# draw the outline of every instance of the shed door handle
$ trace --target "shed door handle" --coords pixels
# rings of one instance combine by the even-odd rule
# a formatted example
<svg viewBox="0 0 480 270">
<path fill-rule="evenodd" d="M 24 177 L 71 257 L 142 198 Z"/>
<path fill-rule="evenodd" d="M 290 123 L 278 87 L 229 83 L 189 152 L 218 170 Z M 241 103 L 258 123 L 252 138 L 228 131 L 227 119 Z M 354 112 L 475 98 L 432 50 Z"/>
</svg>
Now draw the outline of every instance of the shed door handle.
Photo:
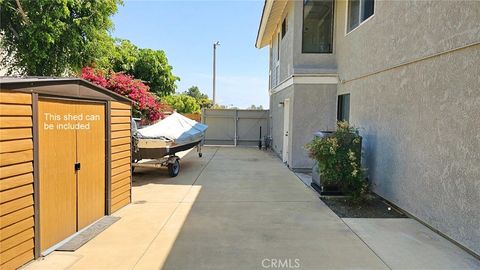
<svg viewBox="0 0 480 270">
<path fill-rule="evenodd" d="M 80 170 L 81 166 L 81 164 L 77 162 L 77 163 L 74 164 L 75 171 L 76 171 Z"/>
</svg>

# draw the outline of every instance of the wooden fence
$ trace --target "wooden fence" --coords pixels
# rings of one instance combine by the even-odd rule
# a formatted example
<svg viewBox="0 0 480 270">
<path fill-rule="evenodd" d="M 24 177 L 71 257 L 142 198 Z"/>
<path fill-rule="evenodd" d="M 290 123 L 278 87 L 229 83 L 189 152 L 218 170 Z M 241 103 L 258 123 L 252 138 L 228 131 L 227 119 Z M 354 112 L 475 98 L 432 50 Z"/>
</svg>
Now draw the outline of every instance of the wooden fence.
<svg viewBox="0 0 480 270">
<path fill-rule="evenodd" d="M 181 114 L 184 116 L 190 119 L 194 120 L 198 122 L 201 122 L 201 113 L 191 113 L 187 114 Z"/>
</svg>

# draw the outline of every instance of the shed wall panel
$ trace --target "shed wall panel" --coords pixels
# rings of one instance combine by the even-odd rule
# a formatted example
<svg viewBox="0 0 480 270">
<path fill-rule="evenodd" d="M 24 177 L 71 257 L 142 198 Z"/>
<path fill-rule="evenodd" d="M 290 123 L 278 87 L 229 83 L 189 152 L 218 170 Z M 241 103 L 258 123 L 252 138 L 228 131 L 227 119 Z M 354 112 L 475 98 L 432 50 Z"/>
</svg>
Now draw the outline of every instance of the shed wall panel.
<svg viewBox="0 0 480 270">
<path fill-rule="evenodd" d="M 15 164 L 28 162 L 33 160 L 33 149 L 29 149 L 31 150 L 26 150 L 17 152 L 1 153 L 0 154 L 0 166 L 5 166 Z"/>
<path fill-rule="evenodd" d="M 0 192 L 3 191 L 13 188 L 31 183 L 33 183 L 33 174 L 31 173 L 27 173 L 25 174 L 19 175 L 2 179 L 0 181 Z"/>
<path fill-rule="evenodd" d="M 119 167 L 113 168 L 112 169 L 112 176 L 117 175 L 117 174 L 129 171 L 131 167 L 131 164 L 126 164 Z"/>
<path fill-rule="evenodd" d="M 121 152 L 124 151 L 130 151 L 130 145 L 128 144 L 122 144 L 124 145 L 120 145 L 112 147 L 112 154 L 115 153 Z"/>
<path fill-rule="evenodd" d="M 0 192 L 0 204 L 2 204 L 28 195 L 33 194 L 33 184 L 28 184 L 23 186 Z"/>
<path fill-rule="evenodd" d="M 131 110 L 129 109 L 112 109 L 111 114 L 113 116 L 131 116 Z"/>
<path fill-rule="evenodd" d="M 31 239 L 26 241 L 19 244 L 12 248 L 8 249 L 7 248 L 4 252 L 2 248 L 2 253 L 0 253 L 0 266 L 15 258 L 24 253 L 32 249 L 34 242 L 33 238 Z"/>
<path fill-rule="evenodd" d="M 33 254 L 33 250 L 29 250 L 19 255 L 13 259 L 1 265 L 2 269 L 8 270 L 13 269 L 17 269 L 19 265 L 20 266 L 30 261 L 31 261 L 34 256 Z"/>
<path fill-rule="evenodd" d="M 0 92 L 0 103 L 3 104 L 32 104 L 32 99 L 31 94 L 25 93 L 5 92 Z"/>
<path fill-rule="evenodd" d="M 114 131 L 126 130 L 130 130 L 131 126 L 130 127 L 130 123 L 126 124 L 120 124 L 112 125 L 111 130 Z"/>
<path fill-rule="evenodd" d="M 34 238 L 34 232 L 33 227 L 31 227 L 18 233 L 13 236 L 6 239 L 0 242 L 0 246 L 3 250 L 7 250 L 16 246 L 17 246 L 17 243 L 21 243 Z"/>
<path fill-rule="evenodd" d="M 0 142 L 0 153 L 9 153 L 26 150 L 33 149 L 33 143 L 32 139 L 24 139 L 20 140 L 16 140 L 4 141 Z"/>
<path fill-rule="evenodd" d="M 6 166 L 0 167 L 0 179 L 1 179 L 17 175 L 28 173 L 33 171 L 33 166 L 32 162 L 26 162 L 28 163 L 24 163 Z"/>
<path fill-rule="evenodd" d="M 0 128 L 10 128 L 27 127 L 31 127 L 32 125 L 32 118 L 27 116 L 20 116 L 16 117 L 12 116 L 0 116 Z"/>
<path fill-rule="evenodd" d="M 121 159 L 113 161 L 112 160 L 111 167 L 112 169 L 123 165 L 126 164 L 131 164 L 131 159 L 130 157 L 126 157 L 126 158 Z"/>
<path fill-rule="evenodd" d="M 131 202 L 131 117 L 131 108 L 130 104 L 115 102 L 111 102 L 110 107 L 112 108 L 111 113 L 111 131 L 110 135 L 111 141 L 111 190 L 110 196 L 111 198 L 111 211 L 114 212 Z"/>
<path fill-rule="evenodd" d="M 0 92 L 0 269 L 15 269 L 34 258 L 34 218 L 33 195 L 34 190 L 33 181 L 33 143 L 32 136 L 33 132 L 32 105 L 32 95 L 28 93 Z"/>
<path fill-rule="evenodd" d="M 0 223 L 0 229 L 4 228 L 11 225 L 33 216 L 34 214 L 34 210 L 33 205 L 21 209 L 6 215 L 1 216 Z"/>
<path fill-rule="evenodd" d="M 32 217 L 27 218 L 4 228 L 0 229 L 0 241 L 10 238 L 23 231 L 33 228 L 34 224 L 34 221 Z"/>
<path fill-rule="evenodd" d="M 115 183 L 116 183 L 116 182 L 121 180 L 127 177 L 130 177 L 131 175 L 130 171 L 125 171 L 121 173 L 116 175 L 112 176 L 112 181 L 110 182 Z"/>
<path fill-rule="evenodd" d="M 131 179 L 130 177 L 126 177 L 126 178 L 119 180 L 114 183 L 112 183 L 112 190 L 115 190 L 127 184 L 131 183 Z"/>
<path fill-rule="evenodd" d="M 1 104 L 0 102 L 0 115 L 3 116 L 22 116 L 20 115 L 27 116 L 31 116 L 32 114 L 32 109 L 31 105 L 27 105 L 7 104 Z"/>
<path fill-rule="evenodd" d="M 30 128 L 13 128 L 8 129 L 0 129 L 0 141 L 15 140 L 21 139 L 32 138 L 32 129 Z"/>
<path fill-rule="evenodd" d="M 114 109 L 118 109 L 131 110 L 131 105 L 126 103 L 116 102 L 111 102 L 111 108 Z"/>
</svg>

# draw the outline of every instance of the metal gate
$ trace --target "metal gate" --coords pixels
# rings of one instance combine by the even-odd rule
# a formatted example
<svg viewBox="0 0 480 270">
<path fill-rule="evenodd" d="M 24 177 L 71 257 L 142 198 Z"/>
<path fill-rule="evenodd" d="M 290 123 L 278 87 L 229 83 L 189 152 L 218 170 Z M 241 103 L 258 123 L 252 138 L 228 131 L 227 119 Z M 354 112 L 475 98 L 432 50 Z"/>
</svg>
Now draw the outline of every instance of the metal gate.
<svg viewBox="0 0 480 270">
<path fill-rule="evenodd" d="M 209 126 L 206 133 L 205 142 L 208 145 L 231 145 L 254 146 L 258 146 L 259 140 L 263 142 L 265 137 L 269 136 L 269 110 L 251 110 L 229 109 L 204 109 L 202 112 L 202 122 Z"/>
</svg>

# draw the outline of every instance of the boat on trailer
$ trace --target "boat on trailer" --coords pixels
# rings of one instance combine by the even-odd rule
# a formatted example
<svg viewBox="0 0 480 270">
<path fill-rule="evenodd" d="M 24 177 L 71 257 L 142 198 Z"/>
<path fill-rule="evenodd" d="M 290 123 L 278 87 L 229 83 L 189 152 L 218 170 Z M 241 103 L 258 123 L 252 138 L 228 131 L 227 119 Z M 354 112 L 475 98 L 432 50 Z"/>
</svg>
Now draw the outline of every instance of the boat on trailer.
<svg viewBox="0 0 480 270">
<path fill-rule="evenodd" d="M 173 114 L 158 122 L 152 125 L 138 129 L 136 127 L 136 123 L 132 120 L 133 133 L 132 131 L 133 151 L 132 156 L 133 160 L 132 165 L 133 169 L 136 167 L 167 167 L 169 175 L 173 177 L 177 176 L 180 170 L 180 158 L 176 154 L 183 151 L 196 147 L 199 157 L 203 157 L 201 149 L 204 143 L 205 132 L 209 126 L 195 121 L 175 112 Z"/>
</svg>

